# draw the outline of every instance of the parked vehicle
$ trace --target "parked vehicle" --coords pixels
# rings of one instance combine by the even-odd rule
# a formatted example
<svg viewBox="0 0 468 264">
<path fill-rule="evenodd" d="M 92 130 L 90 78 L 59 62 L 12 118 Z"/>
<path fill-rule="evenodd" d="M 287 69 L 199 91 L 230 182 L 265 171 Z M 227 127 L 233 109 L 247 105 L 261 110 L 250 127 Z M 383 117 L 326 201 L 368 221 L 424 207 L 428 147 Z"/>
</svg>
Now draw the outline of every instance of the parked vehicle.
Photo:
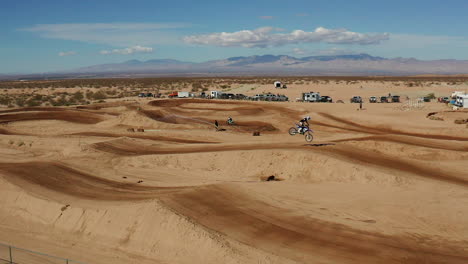
<svg viewBox="0 0 468 264">
<path fill-rule="evenodd" d="M 388 103 L 389 101 L 388 102 L 388 97 L 386 96 L 381 96 L 380 98 L 380 102 L 383 103 Z"/>
<path fill-rule="evenodd" d="M 289 99 L 287 96 L 283 95 L 277 95 L 276 100 L 277 101 L 288 101 Z"/>
<path fill-rule="evenodd" d="M 258 94 L 254 96 L 253 95 L 252 100 L 257 101 L 263 101 L 264 99 L 264 95 L 262 94 Z"/>
<path fill-rule="evenodd" d="M 359 96 L 353 96 L 350 100 L 351 103 L 360 103 L 362 102 L 362 98 Z"/>
<path fill-rule="evenodd" d="M 316 92 L 311 92 L 307 93 L 302 93 L 302 100 L 305 102 L 320 102 L 321 98 L 320 93 Z"/>
<path fill-rule="evenodd" d="M 247 96 L 243 94 L 235 94 L 235 95 L 234 99 L 239 100 L 243 100 L 247 98 Z"/>
<path fill-rule="evenodd" d="M 392 98 L 392 102 L 396 103 L 400 102 L 400 96 L 396 95 L 393 95 Z"/>
<path fill-rule="evenodd" d="M 438 100 L 438 102 L 442 103 L 446 103 L 450 102 L 450 97 L 439 97 Z"/>
<path fill-rule="evenodd" d="M 153 94 L 151 93 L 140 93 L 139 92 L 138 97 L 153 97 Z"/>
<path fill-rule="evenodd" d="M 372 95 L 369 99 L 369 103 L 377 103 L 377 97 L 373 96 Z"/>
<path fill-rule="evenodd" d="M 276 101 L 276 95 L 272 94 L 267 94 L 265 95 L 264 96 L 264 100 L 267 101 Z"/>
<path fill-rule="evenodd" d="M 424 102 L 431 102 L 431 98 L 427 97 L 423 97 L 422 100 Z"/>
<path fill-rule="evenodd" d="M 225 93 L 221 94 L 218 98 L 223 99 L 234 99 L 235 95 L 231 93 Z"/>
<path fill-rule="evenodd" d="M 456 96 L 454 105 L 463 108 L 468 108 L 468 94 L 460 94 Z"/>
<path fill-rule="evenodd" d="M 223 93 L 224 92 L 216 91 L 211 91 L 210 93 L 210 97 L 213 98 L 220 98 Z"/>
<path fill-rule="evenodd" d="M 170 98 L 178 97 L 178 92 L 176 91 L 174 92 L 173 92 L 167 96 Z"/>
<path fill-rule="evenodd" d="M 329 96 L 321 96 L 320 102 L 327 102 L 332 103 L 333 101 L 331 97 Z"/>
<path fill-rule="evenodd" d="M 188 92 L 178 92 L 177 97 L 180 98 L 186 98 L 190 97 L 190 93 Z"/>
</svg>

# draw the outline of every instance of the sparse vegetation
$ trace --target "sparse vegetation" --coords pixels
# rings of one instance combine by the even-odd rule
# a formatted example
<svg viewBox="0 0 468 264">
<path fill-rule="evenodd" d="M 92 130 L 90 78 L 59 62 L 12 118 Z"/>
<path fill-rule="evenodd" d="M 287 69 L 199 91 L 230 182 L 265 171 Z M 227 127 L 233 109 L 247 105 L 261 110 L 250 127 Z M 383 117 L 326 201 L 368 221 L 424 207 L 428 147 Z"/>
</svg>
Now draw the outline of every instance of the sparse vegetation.
<svg viewBox="0 0 468 264">
<path fill-rule="evenodd" d="M 428 97 L 430 99 L 435 99 L 436 97 L 434 93 L 430 93 L 425 96 Z"/>
</svg>

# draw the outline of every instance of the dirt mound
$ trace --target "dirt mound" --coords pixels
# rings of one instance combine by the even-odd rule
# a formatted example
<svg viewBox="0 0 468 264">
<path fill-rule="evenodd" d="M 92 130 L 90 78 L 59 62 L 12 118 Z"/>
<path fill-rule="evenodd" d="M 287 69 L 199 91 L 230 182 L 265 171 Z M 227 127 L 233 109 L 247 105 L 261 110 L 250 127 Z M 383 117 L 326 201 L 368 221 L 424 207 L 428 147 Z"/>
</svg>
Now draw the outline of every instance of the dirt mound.
<svg viewBox="0 0 468 264">
<path fill-rule="evenodd" d="M 6 129 L 0 128 L 0 134 L 7 135 L 13 135 L 15 134 L 10 131 Z"/>
<path fill-rule="evenodd" d="M 95 124 L 104 120 L 102 116 L 95 114 L 77 111 L 49 111 L 45 112 L 28 112 L 24 113 L 4 114 L 0 115 L 0 123 L 4 123 L 24 121 L 39 120 L 58 120 L 72 122 L 76 123 L 91 124 Z"/>
<path fill-rule="evenodd" d="M 433 264 L 438 263 L 466 263 L 466 252 L 454 241 L 444 241 L 446 247 L 440 248 L 438 243 L 428 238 L 416 237 L 408 235 L 386 235 L 376 232 L 363 231 L 340 224 L 312 218 L 293 215 L 289 210 L 251 198 L 244 192 L 239 192 L 232 188 L 225 186 L 207 186 L 196 190 L 171 195 L 163 198 L 164 202 L 179 213 L 187 216 L 203 226 L 226 235 L 248 245 L 274 254 L 278 254 L 302 263 L 313 263 L 318 259 L 326 259 L 331 263 L 403 263 L 410 258 L 412 264 L 421 262 Z M 422 238 L 426 243 L 420 243 Z"/>
<path fill-rule="evenodd" d="M 423 178 L 441 181 L 464 186 L 468 186 L 468 179 L 465 175 L 450 171 L 445 171 L 439 168 L 425 164 L 419 163 L 415 161 L 407 161 L 397 157 L 379 154 L 372 152 L 372 153 L 354 146 L 337 145 L 327 148 L 323 148 L 317 149 L 318 152 L 327 154 L 333 157 L 349 160 L 352 162 L 357 162 L 383 168 L 390 170 L 409 173 Z"/>
<path fill-rule="evenodd" d="M 67 109 L 68 108 L 56 107 L 27 107 L 23 108 L 19 108 L 4 110 L 0 111 L 0 113 L 8 113 L 21 112 L 40 111 L 66 111 Z"/>
<path fill-rule="evenodd" d="M 436 149 L 456 151 L 467 152 L 468 150 L 468 146 L 456 143 L 446 142 L 447 141 L 442 142 L 433 140 L 409 136 L 395 135 L 377 135 L 373 136 L 370 136 L 354 138 L 349 138 L 337 140 L 333 140 L 333 142 L 339 142 L 362 141 L 378 141 L 391 142 L 410 145 Z"/>
<path fill-rule="evenodd" d="M 69 195 L 87 199 L 110 200 L 134 200 L 155 198 L 159 191 L 171 191 L 182 189 L 178 187 L 153 187 L 143 186 L 132 183 L 118 182 L 106 179 L 77 170 L 61 163 L 43 162 L 30 162 L 28 163 L 0 163 L 0 170 L 4 175 L 3 177 L 14 184 L 35 193 L 46 190 L 57 192 L 65 195 Z M 40 190 L 36 189 L 40 186 Z"/>
<path fill-rule="evenodd" d="M 254 150 L 277 149 L 291 149 L 304 148 L 304 146 L 296 146 L 289 144 L 254 144 L 232 145 L 194 145 L 175 147 L 158 147 L 139 144 L 135 142 L 123 139 L 94 143 L 92 146 L 97 150 L 113 154 L 128 156 L 137 155 L 169 154 L 195 153 L 212 152 L 237 151 L 242 150 Z"/>
<path fill-rule="evenodd" d="M 449 140 L 468 141 L 468 137 L 463 137 L 446 135 L 428 134 L 409 132 L 402 131 L 389 128 L 382 128 L 375 126 L 373 127 L 360 124 L 341 118 L 335 116 L 327 113 L 318 113 L 327 118 L 338 122 L 353 127 L 351 128 L 345 128 L 337 126 L 329 125 L 322 122 L 317 122 L 317 124 L 338 128 L 342 128 L 347 130 L 366 133 L 377 134 L 394 134 L 411 136 L 418 137 L 436 139 Z"/>
<path fill-rule="evenodd" d="M 263 132 L 269 132 L 278 131 L 278 129 L 271 124 L 270 123 L 262 122 L 255 122 L 257 121 L 248 122 L 244 121 L 246 122 L 238 122 L 234 125 L 231 127 L 240 129 L 237 129 L 246 132 L 252 132 L 256 131 Z"/>
<path fill-rule="evenodd" d="M 105 103 L 100 103 L 88 105 L 77 106 L 76 109 L 77 109 L 98 110 L 106 108 L 109 108 L 123 106 L 128 106 L 133 105 L 136 103 L 134 102 L 107 102 Z"/>
</svg>

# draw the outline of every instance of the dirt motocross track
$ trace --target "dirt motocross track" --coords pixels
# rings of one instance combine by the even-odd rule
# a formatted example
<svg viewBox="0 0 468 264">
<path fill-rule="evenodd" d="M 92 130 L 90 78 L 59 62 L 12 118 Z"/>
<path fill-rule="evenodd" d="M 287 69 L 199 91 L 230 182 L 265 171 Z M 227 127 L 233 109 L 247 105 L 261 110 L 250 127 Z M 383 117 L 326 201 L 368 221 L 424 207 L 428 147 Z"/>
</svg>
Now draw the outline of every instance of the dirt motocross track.
<svg viewBox="0 0 468 264">
<path fill-rule="evenodd" d="M 358 111 L 355 104 L 324 104 L 257 102 L 189 99 L 124 101 L 71 108 L 29 108 L 0 111 L 0 220 L 0 242 L 64 257 L 87 263 L 367 263 L 456 263 L 468 263 L 468 175 L 468 128 L 453 123 L 434 121 L 425 117 L 428 112 L 446 112 L 441 104 L 427 104 L 426 109 L 403 112 L 388 104 L 366 105 L 366 110 Z M 286 131 L 304 115 L 311 115 L 315 141 L 307 143 L 302 135 L 290 136 Z M 237 124 L 232 126 L 225 123 L 229 115 Z M 213 120 L 218 120 L 222 131 L 216 131 Z M 264 181 L 272 175 L 277 181 Z M 258 130 L 261 136 L 251 136 Z"/>
</svg>

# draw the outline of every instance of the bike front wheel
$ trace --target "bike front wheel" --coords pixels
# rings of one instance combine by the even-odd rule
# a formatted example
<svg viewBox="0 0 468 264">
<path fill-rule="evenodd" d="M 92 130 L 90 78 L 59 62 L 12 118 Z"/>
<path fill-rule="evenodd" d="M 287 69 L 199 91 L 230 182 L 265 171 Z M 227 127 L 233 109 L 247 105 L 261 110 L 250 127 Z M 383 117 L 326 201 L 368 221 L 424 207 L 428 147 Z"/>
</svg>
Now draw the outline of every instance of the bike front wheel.
<svg viewBox="0 0 468 264">
<path fill-rule="evenodd" d="M 312 142 L 313 140 L 313 134 L 309 131 L 305 133 L 305 140 L 308 142 Z"/>
<path fill-rule="evenodd" d="M 297 134 L 298 130 L 297 132 L 296 128 L 292 127 L 289 129 L 289 134 L 292 135 L 293 135 Z"/>
</svg>

